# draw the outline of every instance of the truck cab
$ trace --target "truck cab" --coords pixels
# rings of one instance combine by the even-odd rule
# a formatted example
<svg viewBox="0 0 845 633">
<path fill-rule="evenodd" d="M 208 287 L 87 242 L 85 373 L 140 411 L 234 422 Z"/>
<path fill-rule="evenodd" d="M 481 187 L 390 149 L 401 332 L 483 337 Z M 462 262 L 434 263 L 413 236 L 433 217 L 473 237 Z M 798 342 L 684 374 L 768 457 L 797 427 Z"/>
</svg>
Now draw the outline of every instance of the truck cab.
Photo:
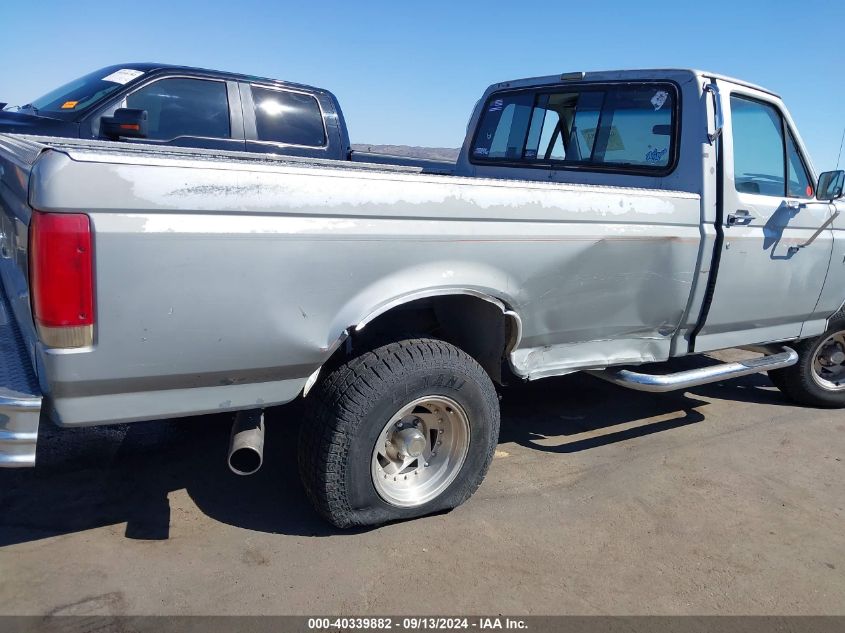
<svg viewBox="0 0 845 633">
<path fill-rule="evenodd" d="M 102 68 L 58 88 L 26 105 L 0 111 L 0 133 L 16 133 L 122 141 L 160 145 L 280 154 L 343 160 L 349 158 L 350 144 L 341 110 L 335 95 L 323 89 L 276 80 L 183 66 L 145 63 L 128 63 Z"/>
<path fill-rule="evenodd" d="M 622 71 L 580 72 L 502 82 L 489 86 L 474 110 L 455 173 L 484 178 L 530 180 L 651 190 L 657 197 L 668 190 L 693 195 L 701 199 L 699 266 L 697 274 L 687 275 L 688 264 L 679 270 L 694 288 L 686 307 L 672 306 L 684 313 L 670 355 L 713 350 L 758 341 L 788 341 L 823 332 L 827 317 L 842 305 L 841 293 L 825 282 L 831 265 L 842 275 L 843 246 L 834 242 L 833 222 L 838 214 L 836 203 L 815 195 L 818 178 L 797 128 L 779 94 L 755 84 L 710 72 L 686 69 L 647 69 Z M 669 230 L 679 217 L 657 213 L 657 207 L 641 214 L 634 207 L 599 211 L 602 222 L 659 226 Z M 617 324 L 620 332 L 633 324 L 620 303 Z M 606 328 L 594 338 L 614 338 Z M 577 332 L 571 343 L 594 333 Z M 669 295 L 664 293 L 665 309 L 669 310 Z M 681 235 L 672 249 L 680 249 Z"/>
</svg>

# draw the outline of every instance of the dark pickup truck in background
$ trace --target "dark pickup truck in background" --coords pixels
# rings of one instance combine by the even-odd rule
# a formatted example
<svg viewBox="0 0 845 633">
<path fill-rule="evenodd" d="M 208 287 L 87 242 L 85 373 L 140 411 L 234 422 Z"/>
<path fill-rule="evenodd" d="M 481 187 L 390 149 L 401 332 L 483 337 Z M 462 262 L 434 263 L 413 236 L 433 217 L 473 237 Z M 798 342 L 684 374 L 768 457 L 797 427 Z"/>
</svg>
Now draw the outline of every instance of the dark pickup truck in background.
<svg viewBox="0 0 845 633">
<path fill-rule="evenodd" d="M 103 68 L 70 82 L 23 106 L 7 106 L 0 111 L 0 132 L 88 139 L 118 140 L 185 147 L 280 154 L 317 158 L 415 166 L 437 172 L 451 172 L 453 164 L 447 161 L 411 158 L 352 150 L 346 124 L 337 98 L 326 89 L 259 77 L 182 66 L 147 63 L 127 63 Z"/>
</svg>

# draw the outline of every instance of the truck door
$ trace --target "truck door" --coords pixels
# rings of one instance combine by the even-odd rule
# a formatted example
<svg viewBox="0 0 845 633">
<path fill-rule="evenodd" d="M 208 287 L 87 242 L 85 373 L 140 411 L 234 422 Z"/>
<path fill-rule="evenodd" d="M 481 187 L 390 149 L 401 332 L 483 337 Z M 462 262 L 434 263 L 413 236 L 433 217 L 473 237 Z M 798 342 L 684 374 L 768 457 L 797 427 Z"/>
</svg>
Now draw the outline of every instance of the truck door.
<svg viewBox="0 0 845 633">
<path fill-rule="evenodd" d="M 819 326 L 826 316 L 815 312 L 831 259 L 833 236 L 830 229 L 819 230 L 832 214 L 831 205 L 814 200 L 814 180 L 791 121 L 781 108 L 779 100 L 762 91 L 719 82 L 726 126 L 722 135 L 722 198 L 720 259 L 713 296 L 705 322 L 695 341 L 695 352 L 747 344 L 793 339 Z M 815 236 L 811 243 L 800 249 L 796 248 Z"/>
</svg>

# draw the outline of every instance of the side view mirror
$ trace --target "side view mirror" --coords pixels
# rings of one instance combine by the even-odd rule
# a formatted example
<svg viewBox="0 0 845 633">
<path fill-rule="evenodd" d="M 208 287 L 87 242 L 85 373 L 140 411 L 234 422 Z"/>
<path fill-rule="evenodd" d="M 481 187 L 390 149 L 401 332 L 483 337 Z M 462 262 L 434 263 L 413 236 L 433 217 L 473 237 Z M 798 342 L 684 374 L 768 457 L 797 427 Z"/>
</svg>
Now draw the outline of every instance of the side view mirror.
<svg viewBox="0 0 845 633">
<path fill-rule="evenodd" d="M 121 137 L 138 138 L 146 138 L 147 134 L 147 111 L 139 109 L 121 108 L 114 111 L 114 116 L 108 117 L 102 117 L 100 120 L 100 135 L 112 140 L 117 140 Z"/>
<path fill-rule="evenodd" d="M 845 190 L 845 170 L 832 171 L 825 172 L 820 175 L 816 189 L 816 196 L 818 200 L 831 201 L 842 197 Z"/>
</svg>

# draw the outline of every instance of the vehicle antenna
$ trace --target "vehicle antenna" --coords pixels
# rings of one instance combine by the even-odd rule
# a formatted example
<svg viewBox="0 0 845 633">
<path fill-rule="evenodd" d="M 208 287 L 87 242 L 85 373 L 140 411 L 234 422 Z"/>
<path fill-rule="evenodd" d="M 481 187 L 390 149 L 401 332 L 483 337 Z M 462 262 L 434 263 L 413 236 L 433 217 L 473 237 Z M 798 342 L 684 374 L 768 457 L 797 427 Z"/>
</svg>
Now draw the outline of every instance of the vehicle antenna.
<svg viewBox="0 0 845 633">
<path fill-rule="evenodd" d="M 838 170 L 842 152 L 843 143 L 845 143 L 845 128 L 843 128 L 843 132 L 842 137 L 840 144 L 839 153 L 837 160 L 836 168 L 834 169 Z"/>
</svg>

